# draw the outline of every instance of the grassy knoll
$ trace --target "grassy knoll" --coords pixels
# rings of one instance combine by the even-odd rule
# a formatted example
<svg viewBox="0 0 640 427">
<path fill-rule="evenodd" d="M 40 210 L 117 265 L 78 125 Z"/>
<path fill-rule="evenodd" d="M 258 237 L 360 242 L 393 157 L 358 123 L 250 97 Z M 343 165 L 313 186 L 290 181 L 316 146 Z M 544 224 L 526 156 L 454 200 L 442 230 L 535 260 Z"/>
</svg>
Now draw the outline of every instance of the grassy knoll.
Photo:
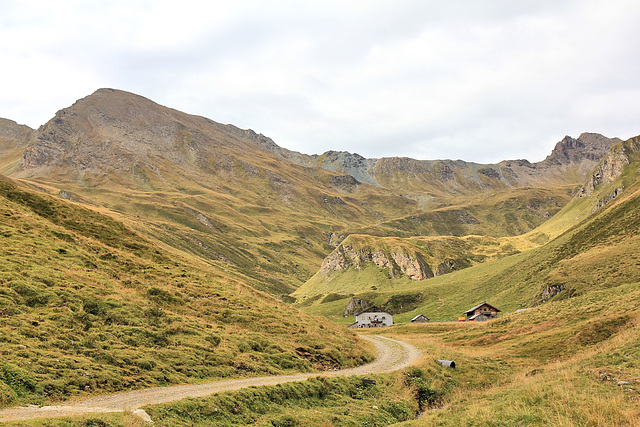
<svg viewBox="0 0 640 427">
<path fill-rule="evenodd" d="M 71 397 L 154 386 L 203 381 L 213 379 L 316 370 L 357 364 L 370 360 L 371 356 L 353 336 L 340 327 L 303 314 L 246 285 L 251 279 L 165 252 L 118 221 L 76 205 L 19 188 L 0 179 L 0 379 L 0 405 L 39 404 L 62 401 Z"/>
</svg>

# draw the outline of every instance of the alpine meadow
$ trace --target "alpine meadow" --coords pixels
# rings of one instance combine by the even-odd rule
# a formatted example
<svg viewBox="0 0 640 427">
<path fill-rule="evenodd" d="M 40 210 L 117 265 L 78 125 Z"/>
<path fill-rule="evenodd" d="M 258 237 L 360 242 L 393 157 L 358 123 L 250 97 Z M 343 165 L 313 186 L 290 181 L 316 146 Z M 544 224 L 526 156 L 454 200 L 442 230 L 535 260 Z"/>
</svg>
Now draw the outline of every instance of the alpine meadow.
<svg viewBox="0 0 640 427">
<path fill-rule="evenodd" d="M 541 163 L 518 159 L 488 165 L 458 160 L 418 160 L 402 157 L 372 159 L 340 150 L 310 155 L 284 149 L 265 135 L 162 106 L 141 96 L 116 89 L 100 89 L 59 112 L 37 130 L 0 118 L 0 420 L 11 426 L 142 426 L 152 422 L 158 426 L 475 426 L 640 426 L 640 136 L 625 141 L 592 133 L 563 137 Z M 18 407 L 65 407 L 116 393 L 247 378 L 247 388 L 144 405 L 144 418 L 135 408 L 17 419 L 9 414 Z M 363 366 L 383 356 L 384 351 L 364 338 L 376 335 L 406 343 L 422 355 L 408 367 L 337 376 L 338 370 Z M 393 316 L 393 326 L 352 329 L 355 313 L 368 307 Z M 251 378 L 311 373 L 311 379 L 274 385 L 253 384 Z M 500 311 L 485 322 L 466 320 L 483 301 Z"/>
</svg>

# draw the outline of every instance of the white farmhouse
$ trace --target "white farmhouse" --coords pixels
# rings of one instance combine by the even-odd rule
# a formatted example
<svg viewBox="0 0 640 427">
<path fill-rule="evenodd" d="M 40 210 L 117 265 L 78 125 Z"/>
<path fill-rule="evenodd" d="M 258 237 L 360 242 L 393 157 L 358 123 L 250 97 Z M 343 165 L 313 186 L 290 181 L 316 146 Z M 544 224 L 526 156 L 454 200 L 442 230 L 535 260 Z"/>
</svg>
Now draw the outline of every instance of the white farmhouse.
<svg viewBox="0 0 640 427">
<path fill-rule="evenodd" d="M 355 323 L 349 325 L 349 328 L 361 328 L 384 327 L 393 325 L 393 320 L 391 314 L 376 306 L 372 306 L 361 311 L 355 315 Z"/>
</svg>

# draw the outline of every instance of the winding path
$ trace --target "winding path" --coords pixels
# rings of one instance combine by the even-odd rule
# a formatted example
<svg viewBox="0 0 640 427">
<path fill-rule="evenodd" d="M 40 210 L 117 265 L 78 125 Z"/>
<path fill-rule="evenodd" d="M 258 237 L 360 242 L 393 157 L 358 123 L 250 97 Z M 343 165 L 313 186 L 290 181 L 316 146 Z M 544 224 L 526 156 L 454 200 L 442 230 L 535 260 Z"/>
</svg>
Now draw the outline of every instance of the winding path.
<svg viewBox="0 0 640 427">
<path fill-rule="evenodd" d="M 144 419 L 149 416 L 140 408 L 144 406 L 175 401 L 188 397 L 202 397 L 221 392 L 236 390 L 248 387 L 270 385 L 306 380 L 312 377 L 323 376 L 361 375 L 390 372 L 404 368 L 416 363 L 420 356 L 419 350 L 405 342 L 381 336 L 361 336 L 374 344 L 377 351 L 377 359 L 372 363 L 355 368 L 317 373 L 306 373 L 290 375 L 261 377 L 219 381 L 193 385 L 184 385 L 165 387 L 159 387 L 120 393 L 80 400 L 61 406 L 31 406 L 0 409 L 0 422 L 15 421 L 39 418 L 48 418 L 79 415 L 91 413 L 98 413 L 132 411 Z"/>
</svg>

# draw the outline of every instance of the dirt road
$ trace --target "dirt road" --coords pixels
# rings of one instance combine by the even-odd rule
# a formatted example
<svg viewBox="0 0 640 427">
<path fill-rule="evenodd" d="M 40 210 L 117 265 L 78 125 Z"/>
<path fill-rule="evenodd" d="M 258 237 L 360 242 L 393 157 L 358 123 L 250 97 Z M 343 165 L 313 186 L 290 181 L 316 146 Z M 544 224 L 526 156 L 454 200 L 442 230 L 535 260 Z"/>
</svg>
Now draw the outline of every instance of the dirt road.
<svg viewBox="0 0 640 427">
<path fill-rule="evenodd" d="M 420 353 L 416 348 L 404 342 L 380 336 L 361 336 L 370 341 L 375 345 L 377 352 L 377 358 L 373 363 L 350 369 L 317 373 L 307 373 L 291 375 L 250 378 L 220 381 L 194 385 L 185 385 L 153 388 L 121 393 L 75 401 L 63 406 L 46 406 L 42 407 L 34 406 L 10 408 L 0 410 L 0 422 L 23 420 L 38 418 L 50 418 L 95 413 L 133 411 L 145 419 L 146 413 L 138 409 L 144 406 L 175 401 L 188 397 L 202 397 L 221 392 L 235 390 L 252 386 L 274 385 L 289 382 L 302 381 L 315 376 L 361 375 L 391 372 L 411 365 L 419 359 Z"/>
</svg>

